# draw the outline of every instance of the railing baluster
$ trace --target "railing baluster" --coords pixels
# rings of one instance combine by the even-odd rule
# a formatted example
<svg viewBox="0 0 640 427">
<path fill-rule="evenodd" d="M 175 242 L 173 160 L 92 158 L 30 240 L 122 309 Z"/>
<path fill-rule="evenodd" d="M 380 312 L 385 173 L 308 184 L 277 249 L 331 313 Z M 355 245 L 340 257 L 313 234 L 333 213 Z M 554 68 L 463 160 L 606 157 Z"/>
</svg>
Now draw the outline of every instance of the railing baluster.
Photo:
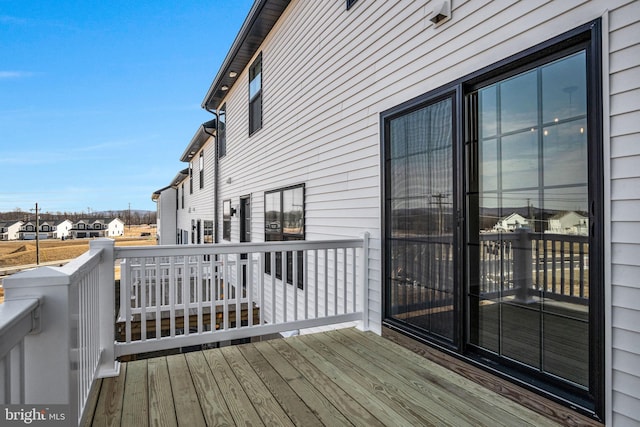
<svg viewBox="0 0 640 427">
<path fill-rule="evenodd" d="M 241 256 L 238 252 L 236 255 L 236 263 L 235 261 L 236 270 L 235 279 L 236 277 L 235 292 L 235 305 L 236 329 L 241 328 L 241 313 L 242 289 L 242 261 Z"/>
<path fill-rule="evenodd" d="M 203 270 L 202 257 L 198 257 L 197 260 L 196 283 L 197 312 L 197 325 L 198 333 L 203 333 L 203 295 L 202 297 L 203 277 L 204 279 Z"/>
<path fill-rule="evenodd" d="M 169 281 L 168 285 L 169 287 L 168 291 L 169 301 L 169 333 L 170 337 L 175 337 L 176 333 L 175 314 L 176 297 L 177 287 L 177 282 L 178 278 L 176 274 L 175 256 L 171 256 L 169 259 Z"/>
<path fill-rule="evenodd" d="M 298 251 L 294 251 L 292 254 L 292 276 L 291 281 L 292 279 L 293 301 L 293 320 L 296 321 L 298 320 L 298 270 Z"/>
<path fill-rule="evenodd" d="M 356 275 L 357 271 L 356 254 L 356 248 L 352 248 L 351 252 L 352 254 L 351 259 L 352 257 L 352 312 L 356 313 L 357 309 L 357 302 L 356 293 L 357 279 Z"/>
<path fill-rule="evenodd" d="M 160 339 L 162 334 L 161 329 L 161 285 L 162 287 L 160 264 L 160 257 L 154 257 L 155 267 L 155 309 L 155 320 L 156 330 L 155 335 L 156 339 Z"/>
<path fill-rule="evenodd" d="M 319 307 L 318 300 L 319 273 L 318 264 L 318 249 L 314 250 L 314 270 L 315 274 L 314 287 L 314 302 L 315 306 L 314 311 L 314 317 L 317 318 L 319 317 L 318 311 Z"/>
<path fill-rule="evenodd" d="M 141 309 L 140 314 L 141 336 L 141 341 L 145 341 L 147 339 L 146 328 L 146 322 L 147 296 L 146 265 L 146 260 L 144 257 L 140 259 L 140 287 L 141 303 L 140 307 Z"/>
<path fill-rule="evenodd" d="M 190 299 L 188 294 L 190 286 L 190 275 L 189 256 L 185 255 L 183 260 L 182 279 L 182 287 L 181 291 L 182 296 L 183 318 L 183 335 L 188 336 L 190 331 L 189 330 L 190 326 L 189 317 L 189 301 Z"/>
<path fill-rule="evenodd" d="M 308 293 L 309 295 L 308 288 L 309 284 L 308 283 L 309 262 L 308 259 L 309 253 L 305 250 L 303 253 L 304 264 L 303 271 L 303 286 L 304 308 L 304 320 L 308 320 Z"/>
<path fill-rule="evenodd" d="M 288 269 L 288 263 L 287 256 L 288 252 L 280 252 L 281 258 L 281 280 L 283 285 L 282 288 L 283 296 L 282 300 L 283 310 L 283 321 L 287 323 L 288 294 L 287 289 L 288 291 L 288 285 L 287 287 L 288 279 L 287 275 Z"/>
<path fill-rule="evenodd" d="M 253 260 L 253 253 L 247 253 L 247 271 L 245 279 L 247 295 L 247 323 L 248 327 L 253 327 L 253 299 L 254 283 Z"/>
<path fill-rule="evenodd" d="M 228 303 L 231 293 L 231 288 L 228 261 L 228 256 L 226 253 L 223 257 L 223 269 L 224 273 L 223 278 L 223 327 L 224 330 L 228 330 L 230 326 L 228 316 L 229 318 L 229 310 Z"/>
<path fill-rule="evenodd" d="M 334 284 L 334 304 L 333 313 L 334 315 L 338 314 L 338 297 L 339 293 L 338 284 L 338 250 L 336 247 L 333 251 L 334 256 L 333 257 L 334 264 L 333 268 Z"/>
<path fill-rule="evenodd" d="M 259 307 L 260 325 L 263 325 L 265 323 L 264 316 L 264 312 L 263 308 L 265 303 L 264 287 L 265 285 L 264 281 L 265 265 L 265 252 L 261 252 L 259 258 L 260 262 L 258 274 L 259 279 L 258 281 L 259 287 L 258 292 L 259 290 Z"/>
<path fill-rule="evenodd" d="M 329 253 L 327 249 L 325 249 L 324 252 L 324 259 L 325 257 L 324 267 L 324 317 L 328 317 L 328 265 L 329 261 L 328 254 Z"/>
<path fill-rule="evenodd" d="M 276 264 L 275 260 L 276 256 L 275 252 L 270 252 L 270 262 L 271 284 L 271 319 L 272 323 L 278 323 L 277 317 L 276 300 L 276 288 L 275 284 L 276 278 Z"/>
<path fill-rule="evenodd" d="M 343 254 L 343 314 L 347 314 L 347 249 L 345 248 L 342 250 Z"/>
<path fill-rule="evenodd" d="M 130 343 L 132 339 L 131 332 L 132 324 L 131 326 L 132 314 L 131 306 L 132 304 L 132 287 L 131 278 L 132 278 L 130 266 L 131 266 L 131 259 L 126 259 L 121 262 L 121 275 L 120 292 L 124 294 L 126 302 L 121 310 L 124 309 L 125 319 L 125 342 Z"/>
</svg>

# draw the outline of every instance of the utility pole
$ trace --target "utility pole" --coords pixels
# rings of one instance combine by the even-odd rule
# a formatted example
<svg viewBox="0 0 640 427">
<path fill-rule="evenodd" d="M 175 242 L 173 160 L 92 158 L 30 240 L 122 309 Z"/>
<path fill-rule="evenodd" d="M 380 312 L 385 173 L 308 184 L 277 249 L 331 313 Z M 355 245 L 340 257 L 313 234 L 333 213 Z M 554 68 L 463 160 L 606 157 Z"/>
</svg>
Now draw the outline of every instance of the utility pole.
<svg viewBox="0 0 640 427">
<path fill-rule="evenodd" d="M 39 232 L 40 222 L 38 204 L 36 201 L 35 205 L 36 227 L 36 264 L 39 265 L 40 263 L 40 256 L 39 237 Z"/>
<path fill-rule="evenodd" d="M 130 231 L 131 225 L 131 204 L 129 201 L 128 208 L 128 227 Z"/>
</svg>

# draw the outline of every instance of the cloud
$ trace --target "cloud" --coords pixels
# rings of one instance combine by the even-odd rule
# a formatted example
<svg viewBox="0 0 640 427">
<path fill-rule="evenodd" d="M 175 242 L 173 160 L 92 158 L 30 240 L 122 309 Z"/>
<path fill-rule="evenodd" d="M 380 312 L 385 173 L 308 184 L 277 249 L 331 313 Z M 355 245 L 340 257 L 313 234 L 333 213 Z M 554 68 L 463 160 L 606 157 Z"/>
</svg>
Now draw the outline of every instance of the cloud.
<svg viewBox="0 0 640 427">
<path fill-rule="evenodd" d="M 19 71 L 0 71 L 0 80 L 5 79 L 16 79 L 29 77 L 35 74 L 31 72 Z"/>
</svg>

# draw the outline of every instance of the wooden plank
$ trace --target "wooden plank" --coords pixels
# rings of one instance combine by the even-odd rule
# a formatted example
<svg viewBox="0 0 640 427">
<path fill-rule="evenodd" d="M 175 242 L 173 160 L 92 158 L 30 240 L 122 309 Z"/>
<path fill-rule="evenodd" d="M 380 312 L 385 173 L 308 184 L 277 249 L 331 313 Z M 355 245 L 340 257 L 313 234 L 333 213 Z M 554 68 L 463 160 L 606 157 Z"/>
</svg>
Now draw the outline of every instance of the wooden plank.
<svg viewBox="0 0 640 427">
<path fill-rule="evenodd" d="M 254 344 L 256 348 L 302 400 L 317 416 L 324 425 L 352 425 L 342 413 L 296 369 L 292 366 L 279 354 L 277 350 L 266 342 L 263 342 Z"/>
<path fill-rule="evenodd" d="M 178 426 L 177 422 L 174 403 L 170 385 L 170 379 L 167 366 L 166 358 L 162 357 L 148 360 L 149 420 L 150 424 L 156 426 Z"/>
<path fill-rule="evenodd" d="M 335 365 L 337 370 L 341 371 L 341 375 L 347 375 L 365 387 L 369 388 L 372 394 L 377 394 L 380 399 L 386 399 L 391 407 L 409 421 L 416 425 L 443 425 L 472 426 L 467 420 L 457 419 L 455 423 L 451 422 L 448 412 L 442 407 L 443 403 L 433 401 L 420 396 L 414 391 L 408 392 L 408 386 L 384 372 L 380 372 L 377 366 L 362 360 L 349 360 L 337 354 L 335 349 L 323 342 L 326 338 L 318 337 L 325 334 L 313 334 L 299 337 L 304 343 L 327 359 L 331 363 Z"/>
<path fill-rule="evenodd" d="M 102 385 L 92 424 L 94 426 L 118 426 L 120 425 L 125 382 L 127 368 L 126 364 L 121 364 L 119 376 L 103 379 Z"/>
<path fill-rule="evenodd" d="M 337 375 L 338 372 L 333 364 L 329 363 L 326 359 L 314 351 L 300 340 L 291 339 L 286 342 L 319 370 L 329 377 L 341 388 L 350 394 L 356 401 L 365 403 L 368 411 L 380 422 L 386 425 L 403 426 L 411 427 L 410 426 L 416 425 L 403 417 L 391 407 L 387 404 L 386 399 L 382 399 L 376 394 L 371 392 L 369 387 L 364 387 L 354 380 L 348 375 Z"/>
<path fill-rule="evenodd" d="M 127 363 L 127 373 L 124 392 L 124 397 L 122 413 L 122 425 L 140 426 L 141 427 L 147 426 L 149 422 L 149 402 L 148 398 L 147 359 L 138 361 Z"/>
<path fill-rule="evenodd" d="M 331 374 L 327 375 L 318 369 L 286 342 L 297 340 L 293 338 L 289 340 L 275 340 L 268 342 L 271 345 L 317 389 L 330 400 L 333 405 L 337 408 L 356 426 L 381 426 L 384 425 L 354 398 L 346 392 L 335 383 L 335 372 Z"/>
<path fill-rule="evenodd" d="M 518 411 L 521 405 L 563 425 L 601 426 L 601 424 L 543 397 L 497 377 L 446 354 L 416 341 L 388 328 L 384 328 L 382 338 L 367 332 L 367 336 L 389 346 L 388 340 L 400 345 L 400 349 L 414 352 L 420 356 L 432 361 L 466 378 L 515 402 L 514 410 Z"/>
<path fill-rule="evenodd" d="M 382 364 L 392 368 L 419 389 L 429 389 L 431 393 L 444 400 L 449 400 L 454 404 L 457 411 L 468 410 L 478 419 L 479 424 L 490 425 L 556 425 L 548 420 L 540 418 L 538 414 L 525 409 L 479 385 L 472 382 L 430 361 L 410 352 L 404 353 L 399 346 L 391 345 L 382 339 L 374 340 L 374 334 L 364 334 L 349 329 L 332 334 L 332 338 L 346 345 L 362 357 L 367 359 L 369 354 L 375 354 L 379 357 Z"/>
<path fill-rule="evenodd" d="M 91 425 L 96 409 L 102 385 L 103 379 L 96 379 L 93 383 L 88 397 L 85 406 L 82 417 L 79 424 L 84 427 Z"/>
<path fill-rule="evenodd" d="M 184 355 L 180 354 L 166 357 L 170 381 L 178 424 L 182 426 L 206 426 L 205 421 L 199 405 L 194 405 L 193 402 L 198 402 L 198 398 L 195 389 L 187 363 Z"/>
<path fill-rule="evenodd" d="M 289 385 L 273 368 L 257 349 L 252 344 L 246 345 L 238 346 L 239 350 L 263 382 L 270 392 L 292 421 L 297 425 L 313 427 L 315 426 L 319 427 L 324 425 Z"/>
<path fill-rule="evenodd" d="M 233 419 L 212 372 L 204 356 L 203 352 L 192 352 L 185 355 L 197 395 L 207 425 L 225 426 L 234 424 Z"/>
<path fill-rule="evenodd" d="M 294 425 L 291 420 L 275 399 L 271 394 L 258 375 L 250 366 L 250 365 L 236 346 L 230 346 L 219 349 L 227 361 L 262 420 L 265 425 L 292 426 Z"/>
<path fill-rule="evenodd" d="M 219 350 L 210 350 L 203 353 L 211 370 L 214 374 L 222 395 L 233 418 L 236 424 L 264 425 L 254 407 L 250 404 L 250 400 L 227 362 Z"/>
</svg>

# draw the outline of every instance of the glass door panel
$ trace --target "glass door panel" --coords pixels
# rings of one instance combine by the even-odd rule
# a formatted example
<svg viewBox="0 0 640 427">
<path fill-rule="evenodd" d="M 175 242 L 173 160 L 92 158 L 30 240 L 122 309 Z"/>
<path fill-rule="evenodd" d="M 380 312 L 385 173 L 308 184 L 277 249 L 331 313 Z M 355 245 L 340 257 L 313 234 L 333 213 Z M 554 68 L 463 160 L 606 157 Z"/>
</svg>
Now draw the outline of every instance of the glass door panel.
<svg viewBox="0 0 640 427">
<path fill-rule="evenodd" d="M 469 168 L 477 174 L 471 177 L 467 189 L 468 219 L 467 239 L 468 277 L 468 332 L 469 343 L 496 357 L 585 388 L 589 387 L 589 266 L 587 150 L 586 54 L 582 51 L 482 88 L 468 96 L 477 100 L 477 110 L 471 113 L 477 115 L 477 163 Z"/>
<path fill-rule="evenodd" d="M 390 120 L 389 131 L 390 144 L 387 156 L 388 176 L 387 211 L 389 215 L 387 231 L 388 270 L 388 313 L 394 318 L 407 323 L 438 339 L 452 342 L 454 338 L 454 268 L 453 143 L 452 100 L 447 98 Z"/>
</svg>

